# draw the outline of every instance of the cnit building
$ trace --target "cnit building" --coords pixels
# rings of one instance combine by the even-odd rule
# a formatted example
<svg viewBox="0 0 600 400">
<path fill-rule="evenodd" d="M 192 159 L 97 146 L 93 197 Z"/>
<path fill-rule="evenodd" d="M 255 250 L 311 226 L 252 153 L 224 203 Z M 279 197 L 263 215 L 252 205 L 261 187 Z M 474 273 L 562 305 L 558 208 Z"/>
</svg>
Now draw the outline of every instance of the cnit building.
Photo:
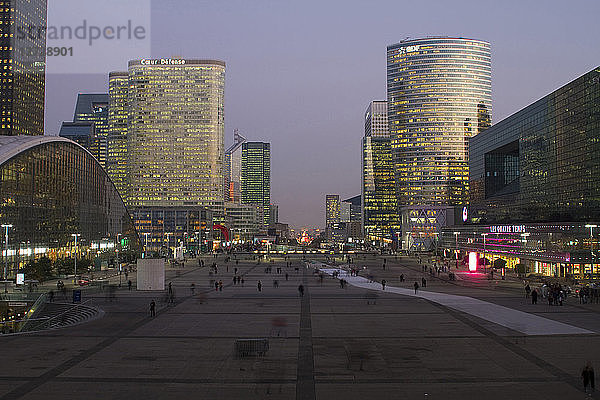
<svg viewBox="0 0 600 400">
<path fill-rule="evenodd" d="M 470 206 L 464 208 L 462 225 L 443 229 L 440 246 L 449 256 L 456 252 L 457 258 L 462 259 L 471 254 L 471 260 L 480 260 L 479 264 L 515 268 L 520 272 L 559 277 L 592 278 L 600 274 L 599 240 L 600 226 L 600 66 L 572 81 L 516 113 L 497 123 L 471 139 L 469 161 Z"/>
</svg>

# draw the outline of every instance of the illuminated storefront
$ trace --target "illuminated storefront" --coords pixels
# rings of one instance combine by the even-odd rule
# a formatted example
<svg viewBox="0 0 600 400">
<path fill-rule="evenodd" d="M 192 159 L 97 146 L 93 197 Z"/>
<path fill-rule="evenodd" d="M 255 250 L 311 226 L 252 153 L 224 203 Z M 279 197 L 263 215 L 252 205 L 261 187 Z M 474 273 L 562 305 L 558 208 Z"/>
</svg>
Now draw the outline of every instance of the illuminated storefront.
<svg viewBox="0 0 600 400">
<path fill-rule="evenodd" d="M 486 266 L 502 265 L 506 268 L 517 270 L 521 268 L 519 272 L 536 274 L 546 276 L 587 278 L 600 276 L 599 232 L 594 232 L 595 224 L 546 223 L 542 224 L 494 225 L 468 225 L 443 228 L 440 246 L 447 256 L 452 257 L 457 248 L 460 254 L 459 260 L 470 253 L 477 253 L 480 259 L 487 259 L 481 264 Z M 503 259 L 503 264 L 496 263 L 497 259 Z"/>
</svg>

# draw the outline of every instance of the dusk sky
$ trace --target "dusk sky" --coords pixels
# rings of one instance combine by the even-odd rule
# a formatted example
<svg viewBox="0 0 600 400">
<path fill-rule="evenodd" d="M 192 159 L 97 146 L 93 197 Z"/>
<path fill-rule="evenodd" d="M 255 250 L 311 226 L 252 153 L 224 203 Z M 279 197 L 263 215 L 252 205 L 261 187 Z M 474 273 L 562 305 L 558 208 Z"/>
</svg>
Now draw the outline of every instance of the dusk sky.
<svg viewBox="0 0 600 400">
<path fill-rule="evenodd" d="M 235 127 L 250 140 L 271 142 L 272 203 L 279 204 L 279 220 L 294 226 L 324 226 L 325 194 L 338 192 L 344 199 L 361 193 L 361 139 L 364 133 L 363 113 L 371 99 L 386 100 L 386 46 L 406 38 L 445 35 L 488 40 L 492 45 L 493 123 L 500 120 L 600 64 L 599 27 L 600 2 L 596 1 L 346 1 L 301 1 L 162 0 L 151 2 L 151 49 L 153 57 L 175 57 L 224 60 L 227 64 L 226 91 L 226 144 L 231 143 Z M 62 120 L 71 120 L 77 92 L 107 92 L 107 74 L 81 72 L 60 74 L 49 71 L 47 78 L 46 134 L 57 135 Z M 126 70 L 128 58 L 124 58 L 119 69 Z"/>
</svg>

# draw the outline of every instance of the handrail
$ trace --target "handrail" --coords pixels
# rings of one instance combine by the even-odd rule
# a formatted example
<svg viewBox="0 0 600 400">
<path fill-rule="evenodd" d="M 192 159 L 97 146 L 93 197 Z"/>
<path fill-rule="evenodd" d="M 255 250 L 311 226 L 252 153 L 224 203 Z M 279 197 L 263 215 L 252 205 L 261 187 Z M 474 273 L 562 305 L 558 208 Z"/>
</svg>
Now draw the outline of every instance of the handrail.
<svg viewBox="0 0 600 400">
<path fill-rule="evenodd" d="M 19 332 L 23 331 L 26 326 L 27 326 L 30 319 L 34 317 L 34 315 L 39 311 L 41 304 L 45 304 L 48 295 L 46 293 L 42 293 L 30 308 L 23 319 L 21 320 L 25 322 L 23 322 L 17 331 L 18 332 Z"/>
<path fill-rule="evenodd" d="M 89 299 L 85 301 L 85 302 L 77 304 L 72 307 L 71 307 L 63 312 L 52 317 L 47 319 L 41 323 L 38 327 L 42 325 L 42 324 L 46 324 L 55 319 L 59 317 L 63 317 L 66 314 L 71 312 L 76 309 L 76 308 L 84 305 L 90 302 L 94 299 Z"/>
</svg>

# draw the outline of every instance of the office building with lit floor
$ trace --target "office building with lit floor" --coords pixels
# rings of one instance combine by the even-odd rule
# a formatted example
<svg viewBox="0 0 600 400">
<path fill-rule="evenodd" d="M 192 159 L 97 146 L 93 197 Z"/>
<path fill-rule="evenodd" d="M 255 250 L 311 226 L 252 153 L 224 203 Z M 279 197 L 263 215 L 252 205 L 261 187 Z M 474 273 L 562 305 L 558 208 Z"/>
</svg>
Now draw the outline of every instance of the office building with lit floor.
<svg viewBox="0 0 600 400">
<path fill-rule="evenodd" d="M 598 235 L 600 231 L 600 83 L 600 68 L 596 68 L 489 128 L 471 139 L 469 176 L 471 191 L 470 206 L 464 210 L 464 225 L 444 229 L 441 245 L 448 252 L 459 250 L 463 257 L 469 253 L 475 253 L 489 260 L 501 259 L 510 266 L 516 266 L 525 271 L 549 276 L 597 277 L 600 273 L 600 264 Z"/>
<path fill-rule="evenodd" d="M 270 143 L 258 142 L 246 142 L 242 144 L 241 163 L 241 203 L 257 206 L 260 212 L 263 226 L 268 227 L 269 223 L 270 215 L 269 209 L 271 200 L 270 193 L 270 162 L 271 158 L 270 151 Z"/>
<path fill-rule="evenodd" d="M 106 168 L 107 162 L 108 117 L 109 111 L 109 98 L 108 94 L 86 94 L 79 93 L 77 99 L 73 120 L 72 122 L 63 122 L 59 135 L 75 141 L 86 148 L 99 162 L 102 167 Z"/>
<path fill-rule="evenodd" d="M 96 257 L 103 251 L 112 249 L 135 254 L 140 250 L 140 243 L 132 221 L 119 194 L 98 161 L 86 150 L 76 143 L 65 138 L 53 136 L 0 136 L 0 222 L 3 226 L 2 245 L 4 262 L 8 262 L 8 277 L 13 278 L 16 271 L 31 259 L 43 256 L 53 259 L 69 256 L 74 252 L 80 257 Z"/>
<path fill-rule="evenodd" d="M 155 223 L 147 232 L 153 235 L 146 239 L 155 251 L 164 240 L 163 230 L 167 228 L 156 218 L 146 218 L 148 209 L 154 207 L 166 214 L 170 206 L 176 214 L 184 208 L 190 212 L 188 220 L 197 220 L 192 214 L 203 208 L 215 213 L 215 219 L 222 219 L 224 203 L 223 165 L 224 161 L 224 105 L 225 63 L 220 60 L 175 59 L 143 59 L 129 61 L 127 72 L 113 72 L 109 74 L 108 153 L 108 172 L 114 179 L 139 227 L 148 228 L 143 221 Z"/>
<path fill-rule="evenodd" d="M 453 225 L 456 211 L 468 203 L 468 154 L 469 140 L 490 124 L 492 104 L 491 89 L 491 62 L 490 43 L 481 40 L 446 37 L 428 38 L 405 40 L 387 47 L 387 95 L 389 134 L 391 135 L 397 199 L 401 214 L 403 248 L 408 249 L 431 249 L 442 226 Z"/>
<path fill-rule="evenodd" d="M 0 77 L 0 135 L 44 135 L 44 129 L 46 45 L 47 9 L 47 0 L 29 0 L 27 1 L 3 1 L 0 8 L 0 62 L 3 66 L 3 71 Z M 21 32 L 29 32 L 30 34 L 18 34 Z"/>
<path fill-rule="evenodd" d="M 386 101 L 372 101 L 365 112 L 365 134 L 362 140 L 362 221 L 365 239 L 381 244 L 386 243 L 391 243 L 400 229 L 398 206 L 396 195 L 394 167 L 392 157 L 392 140 L 389 132 Z"/>
<path fill-rule="evenodd" d="M 225 64 L 223 61 L 180 59 L 143 59 L 129 62 L 128 129 L 128 205 L 132 207 L 165 206 L 189 206 L 193 205 L 209 207 L 223 206 L 224 110 Z"/>
</svg>

